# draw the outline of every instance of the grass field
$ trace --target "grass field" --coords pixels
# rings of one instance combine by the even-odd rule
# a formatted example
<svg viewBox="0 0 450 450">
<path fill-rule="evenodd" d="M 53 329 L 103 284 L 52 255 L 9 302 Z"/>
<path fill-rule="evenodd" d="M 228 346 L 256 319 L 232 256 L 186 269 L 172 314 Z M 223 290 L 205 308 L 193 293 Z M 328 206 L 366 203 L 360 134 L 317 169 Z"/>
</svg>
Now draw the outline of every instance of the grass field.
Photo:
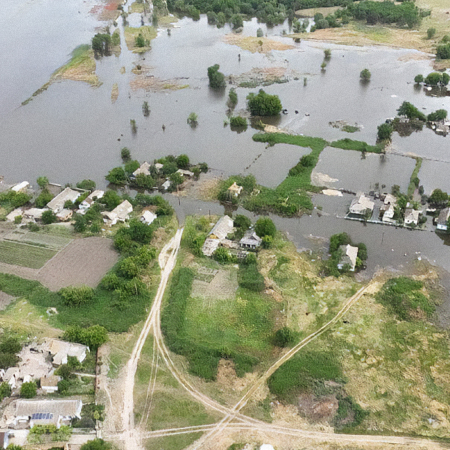
<svg viewBox="0 0 450 450">
<path fill-rule="evenodd" d="M 56 255 L 56 251 L 48 248 L 8 241 L 0 241 L 0 261 L 9 264 L 38 269 L 42 267 L 49 259 Z"/>
<path fill-rule="evenodd" d="M 155 28 L 151 26 L 143 26 L 139 28 L 127 27 L 126 26 L 124 31 L 126 43 L 129 50 L 135 53 L 143 53 L 149 50 L 151 46 L 150 44 L 144 47 L 136 47 L 135 43 L 135 39 L 141 34 L 145 40 L 149 42 L 156 37 L 157 33 Z"/>
</svg>

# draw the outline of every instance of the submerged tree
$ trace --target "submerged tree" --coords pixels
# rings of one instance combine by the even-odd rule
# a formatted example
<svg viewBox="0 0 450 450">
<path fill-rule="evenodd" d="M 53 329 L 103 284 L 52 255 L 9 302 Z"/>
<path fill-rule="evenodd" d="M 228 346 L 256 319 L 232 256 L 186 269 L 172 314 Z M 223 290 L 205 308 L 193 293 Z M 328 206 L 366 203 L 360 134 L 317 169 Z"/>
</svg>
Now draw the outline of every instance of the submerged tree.
<svg viewBox="0 0 450 450">
<path fill-rule="evenodd" d="M 361 80 L 365 81 L 369 81 L 371 78 L 371 72 L 366 68 L 360 72 L 360 76 Z"/>
<path fill-rule="evenodd" d="M 143 115 L 146 117 L 148 117 L 150 113 L 150 109 L 147 101 L 144 101 L 142 107 Z"/>
<path fill-rule="evenodd" d="M 218 88 L 225 87 L 226 84 L 224 75 L 220 72 L 219 71 L 220 66 L 216 63 L 215 65 L 208 67 L 207 72 L 208 70 L 209 85 L 213 88 Z"/>
<path fill-rule="evenodd" d="M 98 54 L 102 56 L 107 55 L 110 51 L 110 49 L 112 41 L 111 36 L 108 34 L 103 34 L 97 33 L 92 39 L 92 49 Z"/>
</svg>

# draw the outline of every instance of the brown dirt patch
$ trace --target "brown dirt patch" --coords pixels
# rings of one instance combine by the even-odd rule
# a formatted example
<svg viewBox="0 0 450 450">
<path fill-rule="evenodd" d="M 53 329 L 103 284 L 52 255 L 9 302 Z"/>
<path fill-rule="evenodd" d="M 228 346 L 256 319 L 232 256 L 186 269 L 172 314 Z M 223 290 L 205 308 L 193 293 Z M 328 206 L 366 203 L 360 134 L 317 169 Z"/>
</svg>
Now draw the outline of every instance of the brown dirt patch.
<svg viewBox="0 0 450 450">
<path fill-rule="evenodd" d="M 259 52 L 260 53 L 268 53 L 272 51 L 272 50 L 281 51 L 287 50 L 295 48 L 294 46 L 286 43 L 263 37 L 259 38 L 250 36 L 243 36 L 235 34 L 229 34 L 224 37 L 224 41 L 231 45 L 235 45 L 243 49 L 243 50 L 247 50 L 253 53 Z"/>
<path fill-rule="evenodd" d="M 312 394 L 301 394 L 298 399 L 298 409 L 301 415 L 314 422 L 323 421 L 330 421 L 336 413 L 338 408 L 338 401 L 336 396 L 332 395 L 320 398 L 318 398 Z"/>
<path fill-rule="evenodd" d="M 111 101 L 113 104 L 117 101 L 119 94 L 119 90 L 117 82 L 116 84 L 115 82 L 112 88 L 111 95 Z"/>
<path fill-rule="evenodd" d="M 38 280 L 50 289 L 55 291 L 67 286 L 84 284 L 92 287 L 96 287 L 102 278 L 113 266 L 118 260 L 118 255 L 114 248 L 111 240 L 105 238 L 95 237 L 78 239 L 72 242 L 46 264 L 39 272 Z"/>
<path fill-rule="evenodd" d="M 284 83 L 290 81 L 291 79 L 300 77 L 300 73 L 282 66 L 276 67 L 256 68 L 236 76 L 232 75 L 228 77 L 230 82 L 238 86 L 248 87 L 249 82 L 253 86 L 263 85 L 265 86 L 276 83 Z"/>
<path fill-rule="evenodd" d="M 192 292 L 192 297 L 200 297 L 215 300 L 224 300 L 234 298 L 238 287 L 237 276 L 237 270 L 219 270 L 210 282 L 195 279 L 193 283 Z"/>
<path fill-rule="evenodd" d="M 146 70 L 143 67 L 141 70 L 133 69 L 132 71 L 137 75 L 134 79 L 130 81 L 130 85 L 131 89 L 135 91 L 141 89 L 148 91 L 177 90 L 187 88 L 190 86 L 187 84 L 183 84 L 181 80 L 186 79 L 184 78 L 166 79 L 164 80 L 153 76 Z"/>
</svg>

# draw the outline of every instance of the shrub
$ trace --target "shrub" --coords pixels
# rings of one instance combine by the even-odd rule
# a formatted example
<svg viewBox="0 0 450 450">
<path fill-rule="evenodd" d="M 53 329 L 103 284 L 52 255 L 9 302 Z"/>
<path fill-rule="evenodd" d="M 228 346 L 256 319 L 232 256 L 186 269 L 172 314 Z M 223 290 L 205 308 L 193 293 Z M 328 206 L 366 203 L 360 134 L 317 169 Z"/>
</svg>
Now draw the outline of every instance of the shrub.
<svg viewBox="0 0 450 450">
<path fill-rule="evenodd" d="M 56 222 L 57 220 L 56 214 L 51 211 L 52 210 L 47 210 L 42 213 L 42 222 L 45 224 L 50 224 Z"/>
<path fill-rule="evenodd" d="M 377 129 L 378 130 L 377 135 L 378 140 L 382 141 L 383 140 L 390 140 L 393 132 L 393 128 L 390 124 L 384 123 L 380 125 L 379 125 Z"/>
<path fill-rule="evenodd" d="M 371 72 L 366 68 L 367 69 L 363 69 L 360 73 L 360 78 L 364 81 L 369 81 L 371 78 Z"/>
<path fill-rule="evenodd" d="M 124 162 L 128 162 L 126 161 L 130 160 L 131 156 L 130 150 L 126 147 L 125 147 L 121 149 L 121 157 L 123 161 Z"/>
<path fill-rule="evenodd" d="M 258 28 L 257 31 L 256 37 L 257 36 L 259 38 L 264 36 L 264 34 L 262 28 Z"/>
<path fill-rule="evenodd" d="M 181 169 L 188 169 L 190 165 L 190 161 L 188 156 L 185 154 L 180 154 L 176 159 L 176 163 L 178 168 Z"/>
<path fill-rule="evenodd" d="M 85 345 L 89 347 L 91 351 L 96 349 L 108 341 L 108 334 L 106 328 L 99 325 L 94 325 L 87 328 L 82 328 L 78 326 L 73 326 L 68 328 L 63 335 L 63 339 L 72 342 L 76 342 Z"/>
<path fill-rule="evenodd" d="M 298 333 L 297 333 L 293 331 L 289 328 L 285 326 L 285 327 L 282 328 L 276 331 L 273 338 L 273 345 L 280 347 L 287 347 L 292 345 L 298 338 Z"/>
<path fill-rule="evenodd" d="M 109 443 L 101 439 L 96 438 L 95 440 L 89 441 L 81 446 L 80 450 L 111 450 L 113 446 Z"/>
<path fill-rule="evenodd" d="M 209 86 L 213 88 L 221 88 L 226 86 L 224 74 L 220 72 L 219 71 L 220 66 L 216 63 L 215 65 L 208 67 L 207 72 L 209 80 Z"/>
<path fill-rule="evenodd" d="M 128 180 L 127 176 L 124 169 L 121 167 L 117 167 L 108 172 L 110 173 L 106 176 L 105 175 L 105 179 L 111 183 L 120 186 L 122 186 L 126 184 Z"/>
<path fill-rule="evenodd" d="M 419 84 L 423 82 L 424 80 L 424 78 L 422 74 L 417 74 L 419 75 L 416 75 L 414 79 L 415 83 Z"/>
<path fill-rule="evenodd" d="M 223 247 L 220 247 L 215 250 L 213 254 L 213 258 L 217 261 L 222 264 L 224 264 L 228 263 L 232 261 L 232 257 L 227 249 Z"/>
<path fill-rule="evenodd" d="M 195 127 L 198 123 L 198 117 L 196 113 L 195 112 L 191 112 L 188 117 L 187 122 L 187 123 L 193 127 Z"/>
<path fill-rule="evenodd" d="M 11 394 L 11 388 L 8 382 L 4 382 L 0 384 L 0 402 L 5 398 L 10 396 Z"/>
<path fill-rule="evenodd" d="M 266 217 L 262 217 L 257 220 L 257 221 L 255 225 L 255 231 L 258 236 L 262 238 L 262 237 L 267 236 L 275 237 L 276 231 L 276 227 L 272 220 Z"/>
<path fill-rule="evenodd" d="M 438 46 L 437 49 L 436 53 L 436 57 L 440 59 L 450 59 L 450 43 L 446 43 L 448 44 L 443 44 Z"/>
<path fill-rule="evenodd" d="M 443 109 L 440 109 L 436 111 L 432 113 L 431 113 L 427 116 L 427 120 L 430 121 L 437 121 L 444 120 L 447 116 L 447 111 Z"/>
<path fill-rule="evenodd" d="M 231 88 L 229 92 L 228 100 L 228 104 L 230 108 L 234 108 L 237 105 L 238 101 L 238 97 L 235 89 L 233 88 Z"/>
<path fill-rule="evenodd" d="M 19 224 L 21 223 L 23 218 L 22 215 L 19 215 L 14 218 L 14 222 L 15 224 Z"/>
<path fill-rule="evenodd" d="M 230 117 L 230 126 L 233 127 L 242 127 L 246 128 L 247 126 L 247 120 L 244 118 L 240 116 L 233 116 L 235 117 Z"/>
<path fill-rule="evenodd" d="M 35 201 L 35 206 L 38 208 L 44 208 L 47 204 L 49 202 L 53 199 L 53 196 L 45 187 L 38 196 Z"/>
<path fill-rule="evenodd" d="M 250 93 L 247 97 L 248 107 L 252 115 L 264 116 L 268 116 L 277 115 L 282 111 L 282 105 L 280 100 L 277 95 L 271 95 L 267 94 L 261 89 L 258 94 Z"/>
<path fill-rule="evenodd" d="M 96 188 L 96 184 L 93 180 L 87 179 L 86 179 L 79 182 L 75 185 L 80 189 L 82 189 L 92 191 Z"/>
<path fill-rule="evenodd" d="M 441 73 L 437 72 L 433 72 L 429 74 L 428 74 L 424 81 L 428 85 L 435 86 L 441 83 L 443 78 Z"/>
<path fill-rule="evenodd" d="M 41 176 L 37 178 L 37 182 L 38 186 L 42 189 L 44 189 L 48 186 L 49 182 L 48 178 L 44 176 Z"/>
<path fill-rule="evenodd" d="M 436 28 L 435 28 L 432 27 L 427 29 L 427 35 L 428 39 L 432 39 L 435 36 L 436 32 Z"/>
<path fill-rule="evenodd" d="M 35 382 L 27 382 L 22 384 L 20 391 L 20 396 L 24 398 L 32 398 L 36 396 L 37 392 L 37 387 Z"/>
<path fill-rule="evenodd" d="M 80 286 L 78 287 L 72 286 L 60 289 L 59 293 L 63 299 L 64 304 L 68 306 L 74 307 L 78 307 L 88 303 L 92 301 L 94 297 L 94 293 L 93 289 L 87 286 Z"/>
</svg>

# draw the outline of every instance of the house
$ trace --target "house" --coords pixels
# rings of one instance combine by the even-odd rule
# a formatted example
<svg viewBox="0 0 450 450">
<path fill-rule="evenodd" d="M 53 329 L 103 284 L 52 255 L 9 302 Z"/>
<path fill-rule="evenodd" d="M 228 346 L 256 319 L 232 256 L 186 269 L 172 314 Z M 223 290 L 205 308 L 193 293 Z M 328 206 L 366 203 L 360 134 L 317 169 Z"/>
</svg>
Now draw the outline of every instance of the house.
<svg viewBox="0 0 450 450">
<path fill-rule="evenodd" d="M 123 201 L 123 202 L 110 212 L 103 212 L 102 214 L 104 218 L 104 222 L 110 226 L 114 225 L 118 222 L 124 222 L 129 219 L 129 215 L 133 210 L 131 203 L 127 200 Z"/>
<path fill-rule="evenodd" d="M 255 231 L 247 231 L 244 236 L 239 242 L 239 243 L 242 248 L 255 250 L 261 245 L 262 239 L 257 235 Z"/>
<path fill-rule="evenodd" d="M 54 425 L 59 429 L 61 425 L 70 425 L 74 418 L 81 418 L 82 400 L 17 400 L 16 407 L 14 425 L 20 428 L 31 428 L 36 425 Z"/>
<path fill-rule="evenodd" d="M 236 182 L 234 182 L 227 190 L 227 192 L 231 195 L 235 197 L 238 197 L 241 193 L 243 189 L 243 187 L 236 184 Z"/>
<path fill-rule="evenodd" d="M 23 216 L 23 210 L 22 208 L 18 208 L 16 209 L 15 209 L 6 216 L 6 220 L 12 222 L 14 222 L 15 218 L 19 216 Z"/>
<path fill-rule="evenodd" d="M 215 225 L 210 232 L 202 248 L 202 252 L 207 256 L 211 256 L 214 252 L 219 246 L 222 241 L 226 239 L 227 235 L 234 231 L 233 223 L 234 224 L 233 220 L 229 216 L 225 215 L 219 219 Z"/>
<path fill-rule="evenodd" d="M 41 220 L 43 212 L 44 212 L 48 209 L 29 208 L 31 209 L 25 210 L 24 210 L 22 215 L 24 220 L 33 220 L 31 221 Z"/>
<path fill-rule="evenodd" d="M 59 221 L 66 221 L 72 218 L 73 214 L 73 211 L 69 209 L 63 209 L 55 215 Z"/>
<path fill-rule="evenodd" d="M 53 393 L 58 391 L 58 383 L 60 380 L 58 376 L 52 375 L 50 376 L 41 377 L 40 380 L 41 389 L 43 389 L 45 393 Z"/>
<path fill-rule="evenodd" d="M 161 186 L 161 188 L 163 191 L 167 191 L 170 187 L 171 186 L 171 182 L 168 178 Z"/>
<path fill-rule="evenodd" d="M 393 204 L 389 204 L 388 208 L 384 211 L 382 218 L 382 221 L 386 223 L 395 223 L 394 217 L 395 213 L 394 205 Z"/>
<path fill-rule="evenodd" d="M 152 212 L 147 210 L 148 211 L 143 212 L 143 213 L 140 218 L 140 221 L 148 225 L 150 225 L 157 217 L 157 215 Z"/>
<path fill-rule="evenodd" d="M 194 173 L 188 170 L 179 169 L 175 172 L 178 173 L 184 177 L 190 178 L 194 176 Z"/>
<path fill-rule="evenodd" d="M 394 195 L 390 194 L 386 194 L 384 200 L 384 205 L 396 205 L 397 201 L 397 199 Z"/>
<path fill-rule="evenodd" d="M 0 369 L 0 381 L 3 381 L 4 379 L 5 374 L 5 370 L 4 369 Z"/>
<path fill-rule="evenodd" d="M 374 208 L 374 202 L 370 200 L 371 199 L 367 197 L 363 194 L 360 194 L 358 198 L 354 199 L 351 204 L 349 210 L 350 214 L 358 215 L 361 216 L 365 216 L 369 211 L 372 212 Z"/>
<path fill-rule="evenodd" d="M 11 389 L 15 389 L 17 387 L 17 383 L 19 378 L 19 368 L 17 367 L 11 367 L 6 370 L 6 371 L 3 377 L 3 381 L 8 383 L 11 388 Z"/>
<path fill-rule="evenodd" d="M 138 169 L 133 172 L 132 177 L 134 177 L 134 178 L 138 175 L 142 174 L 146 176 L 148 176 L 151 174 L 150 171 L 150 165 L 148 162 L 144 162 Z"/>
<path fill-rule="evenodd" d="M 17 193 L 26 193 L 30 185 L 29 182 L 25 181 L 22 182 L 12 187 L 11 190 Z"/>
<path fill-rule="evenodd" d="M 72 190 L 71 188 L 67 187 L 55 197 L 47 204 L 47 208 L 51 209 L 55 214 L 56 214 L 63 210 L 65 203 L 69 201 L 73 203 L 81 194 L 79 191 Z"/>
<path fill-rule="evenodd" d="M 438 217 L 436 223 L 437 227 L 437 230 L 447 231 L 448 227 L 448 221 L 450 217 L 450 208 L 447 207 L 441 211 Z"/>
<path fill-rule="evenodd" d="M 96 200 L 102 198 L 104 194 L 104 190 L 95 190 L 79 204 L 79 213 L 84 214 L 91 206 L 95 201 Z"/>
<path fill-rule="evenodd" d="M 157 163 L 154 165 L 157 172 L 161 172 L 159 171 L 163 168 L 163 164 L 159 163 Z"/>
<path fill-rule="evenodd" d="M 9 436 L 10 432 L 7 430 L 2 430 L 4 431 L 0 431 L 0 447 L 1 449 L 5 449 L 8 447 L 9 443 Z"/>
<path fill-rule="evenodd" d="M 342 270 L 347 263 L 350 267 L 350 271 L 354 271 L 356 266 L 357 257 L 358 251 L 358 247 L 356 247 L 349 245 L 342 245 L 341 244 L 340 249 L 342 251 L 343 255 L 340 261 L 337 266 L 339 270 Z"/>
<path fill-rule="evenodd" d="M 50 339 L 47 343 L 49 352 L 53 358 L 53 365 L 58 366 L 65 364 L 67 364 L 68 356 L 75 357 L 80 363 L 84 361 L 89 350 L 87 346 L 80 344 L 68 342 L 56 339 Z"/>
<path fill-rule="evenodd" d="M 407 208 L 405 211 L 404 221 L 405 225 L 409 225 L 411 224 L 418 225 L 419 217 L 421 213 L 420 211 L 417 211 L 411 208 Z"/>
</svg>

